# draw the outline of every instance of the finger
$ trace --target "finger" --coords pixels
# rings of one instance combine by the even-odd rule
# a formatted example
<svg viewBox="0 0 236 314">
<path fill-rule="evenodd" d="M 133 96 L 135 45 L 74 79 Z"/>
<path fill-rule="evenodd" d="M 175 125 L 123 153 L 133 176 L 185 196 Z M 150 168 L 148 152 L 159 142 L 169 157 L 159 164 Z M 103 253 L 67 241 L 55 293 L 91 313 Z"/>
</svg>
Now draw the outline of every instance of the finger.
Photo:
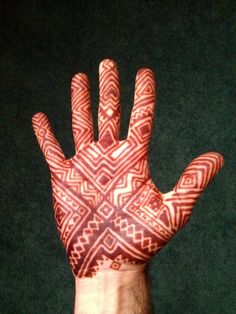
<svg viewBox="0 0 236 314">
<path fill-rule="evenodd" d="M 180 178 L 174 189 L 174 191 L 178 193 L 191 194 L 197 194 L 197 197 L 204 190 L 205 190 L 208 185 L 219 171 L 223 165 L 224 160 L 221 154 L 214 152 L 210 152 L 203 154 L 196 158 L 188 165 L 183 173 Z"/>
<path fill-rule="evenodd" d="M 33 116 L 32 121 L 33 129 L 40 147 L 50 168 L 55 168 L 59 165 L 58 164 L 65 160 L 65 156 L 59 144 L 54 135 L 50 124 L 47 117 L 44 113 L 40 112 L 38 113 L 37 113 Z"/>
<path fill-rule="evenodd" d="M 199 197 L 222 167 L 224 163 L 223 155 L 215 152 L 209 152 L 199 156 L 195 159 L 188 165 L 174 188 L 171 192 L 165 194 L 165 203 L 171 206 L 172 210 L 171 210 L 173 217 L 173 226 L 176 231 L 184 226 L 188 220 L 190 216 L 193 207 Z"/>
<path fill-rule="evenodd" d="M 119 82 L 118 71 L 116 63 L 110 59 L 105 59 L 100 63 L 99 70 L 99 104 L 98 119 L 99 139 L 104 141 L 108 145 L 114 141 L 118 140 L 119 133 L 120 119 L 120 87 Z"/>
<path fill-rule="evenodd" d="M 73 78 L 71 84 L 72 111 L 72 124 L 73 134 L 76 152 L 82 144 L 92 143 L 93 139 L 93 128 L 91 112 L 90 105 L 90 101 L 89 82 L 86 74 L 82 73 L 77 73 Z"/>
<path fill-rule="evenodd" d="M 134 104 L 132 111 L 129 125 L 128 138 L 133 140 L 139 144 L 147 145 L 148 146 L 151 136 L 153 121 L 155 101 L 155 80 L 153 72 L 149 69 L 143 68 L 137 72 L 135 83 Z"/>
</svg>

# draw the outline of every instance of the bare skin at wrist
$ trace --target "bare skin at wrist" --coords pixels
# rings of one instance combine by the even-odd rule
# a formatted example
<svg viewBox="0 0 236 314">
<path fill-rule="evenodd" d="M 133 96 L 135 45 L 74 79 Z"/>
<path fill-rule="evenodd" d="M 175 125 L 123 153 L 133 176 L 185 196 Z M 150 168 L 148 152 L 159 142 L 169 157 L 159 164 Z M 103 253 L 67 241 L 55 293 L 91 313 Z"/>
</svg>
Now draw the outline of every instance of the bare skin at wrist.
<svg viewBox="0 0 236 314">
<path fill-rule="evenodd" d="M 75 278 L 75 283 L 76 289 L 74 314 L 143 314 L 150 314 L 149 289 L 149 285 L 145 269 L 145 265 L 132 265 L 129 269 L 121 271 L 113 270 L 102 271 L 98 272 L 96 276 L 91 278 Z"/>
</svg>

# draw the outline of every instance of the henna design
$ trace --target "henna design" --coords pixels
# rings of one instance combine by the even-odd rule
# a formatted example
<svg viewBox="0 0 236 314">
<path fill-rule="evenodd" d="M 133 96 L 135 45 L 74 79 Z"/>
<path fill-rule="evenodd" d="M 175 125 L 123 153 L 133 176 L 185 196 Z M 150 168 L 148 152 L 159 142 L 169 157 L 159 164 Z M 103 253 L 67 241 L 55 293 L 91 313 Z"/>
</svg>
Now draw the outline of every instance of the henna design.
<svg viewBox="0 0 236 314">
<path fill-rule="evenodd" d="M 90 107 L 90 103 L 89 82 L 87 76 L 83 73 L 79 73 L 73 77 L 71 85 L 71 90 L 72 112 L 72 124 L 73 134 L 76 152 L 79 148 L 81 144 L 91 143 L 93 140 L 93 129 L 91 112 Z"/>
<path fill-rule="evenodd" d="M 211 152 L 202 155 L 192 161 L 183 173 L 172 192 L 163 194 L 157 189 L 151 179 L 148 162 L 148 148 L 151 135 L 155 100 L 155 82 L 153 72 L 149 69 L 140 69 L 137 74 L 135 84 L 134 106 L 131 115 L 128 135 L 126 140 L 119 141 L 118 137 L 120 118 L 120 95 L 117 65 L 113 60 L 106 59 L 101 62 L 99 69 L 99 81 L 100 91 L 98 121 L 99 129 L 99 140 L 94 142 L 90 106 L 89 85 L 87 76 L 82 73 L 75 75 L 71 83 L 72 106 L 72 124 L 76 153 L 74 157 L 66 159 L 54 135 L 46 115 L 42 113 L 35 114 L 33 118 L 33 126 L 38 142 L 51 170 L 51 179 L 56 222 L 60 237 L 65 247 L 73 273 L 78 277 L 92 277 L 100 270 L 110 268 L 116 270 L 128 268 L 135 264 L 144 264 L 164 246 L 177 231 L 185 225 L 189 218 L 193 207 L 197 199 L 223 165 L 223 158 L 219 153 Z"/>
</svg>

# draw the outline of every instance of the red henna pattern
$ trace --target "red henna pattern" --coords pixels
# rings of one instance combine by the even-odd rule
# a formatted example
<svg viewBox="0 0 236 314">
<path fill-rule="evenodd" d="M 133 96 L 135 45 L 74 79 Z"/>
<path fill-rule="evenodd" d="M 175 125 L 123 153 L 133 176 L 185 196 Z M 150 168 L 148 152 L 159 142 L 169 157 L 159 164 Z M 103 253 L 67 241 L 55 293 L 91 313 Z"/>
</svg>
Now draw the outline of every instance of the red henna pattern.
<svg viewBox="0 0 236 314">
<path fill-rule="evenodd" d="M 148 69 L 139 70 L 136 77 L 134 103 L 130 121 L 128 136 L 126 140 L 119 141 L 118 137 L 120 118 L 120 92 L 117 66 L 113 60 L 106 59 L 101 62 L 99 69 L 99 81 L 100 91 L 98 120 L 99 132 L 99 140 L 94 143 L 90 106 L 89 85 L 87 76 L 81 73 L 74 76 L 71 87 L 72 101 L 72 121 L 76 155 L 67 161 L 53 133 L 47 118 L 44 113 L 36 113 L 33 118 L 33 127 L 38 141 L 50 168 L 56 221 L 61 239 L 66 249 L 74 275 L 78 277 L 90 277 L 95 275 L 99 270 L 111 268 L 115 270 L 126 269 L 129 265 L 145 263 L 162 248 L 175 233 L 186 224 L 190 216 L 192 208 L 199 196 L 223 165 L 223 158 L 219 153 L 211 152 L 204 154 L 193 160 L 185 170 L 173 191 L 163 194 L 156 188 L 150 177 L 148 161 L 148 149 L 152 127 L 155 98 L 155 81 L 152 71 Z"/>
</svg>

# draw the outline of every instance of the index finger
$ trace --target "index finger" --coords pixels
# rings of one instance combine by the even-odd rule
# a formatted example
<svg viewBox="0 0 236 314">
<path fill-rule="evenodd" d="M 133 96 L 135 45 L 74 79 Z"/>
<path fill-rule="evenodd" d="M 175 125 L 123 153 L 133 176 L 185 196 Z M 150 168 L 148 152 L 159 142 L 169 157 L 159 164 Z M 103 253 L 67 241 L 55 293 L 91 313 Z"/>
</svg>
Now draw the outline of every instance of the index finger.
<svg viewBox="0 0 236 314">
<path fill-rule="evenodd" d="M 155 101 L 155 80 L 153 72 L 147 68 L 141 68 L 138 72 L 136 76 L 135 84 L 134 105 L 132 111 L 129 125 L 128 138 L 133 140 L 142 145 L 148 146 L 151 136 L 153 121 Z"/>
</svg>

